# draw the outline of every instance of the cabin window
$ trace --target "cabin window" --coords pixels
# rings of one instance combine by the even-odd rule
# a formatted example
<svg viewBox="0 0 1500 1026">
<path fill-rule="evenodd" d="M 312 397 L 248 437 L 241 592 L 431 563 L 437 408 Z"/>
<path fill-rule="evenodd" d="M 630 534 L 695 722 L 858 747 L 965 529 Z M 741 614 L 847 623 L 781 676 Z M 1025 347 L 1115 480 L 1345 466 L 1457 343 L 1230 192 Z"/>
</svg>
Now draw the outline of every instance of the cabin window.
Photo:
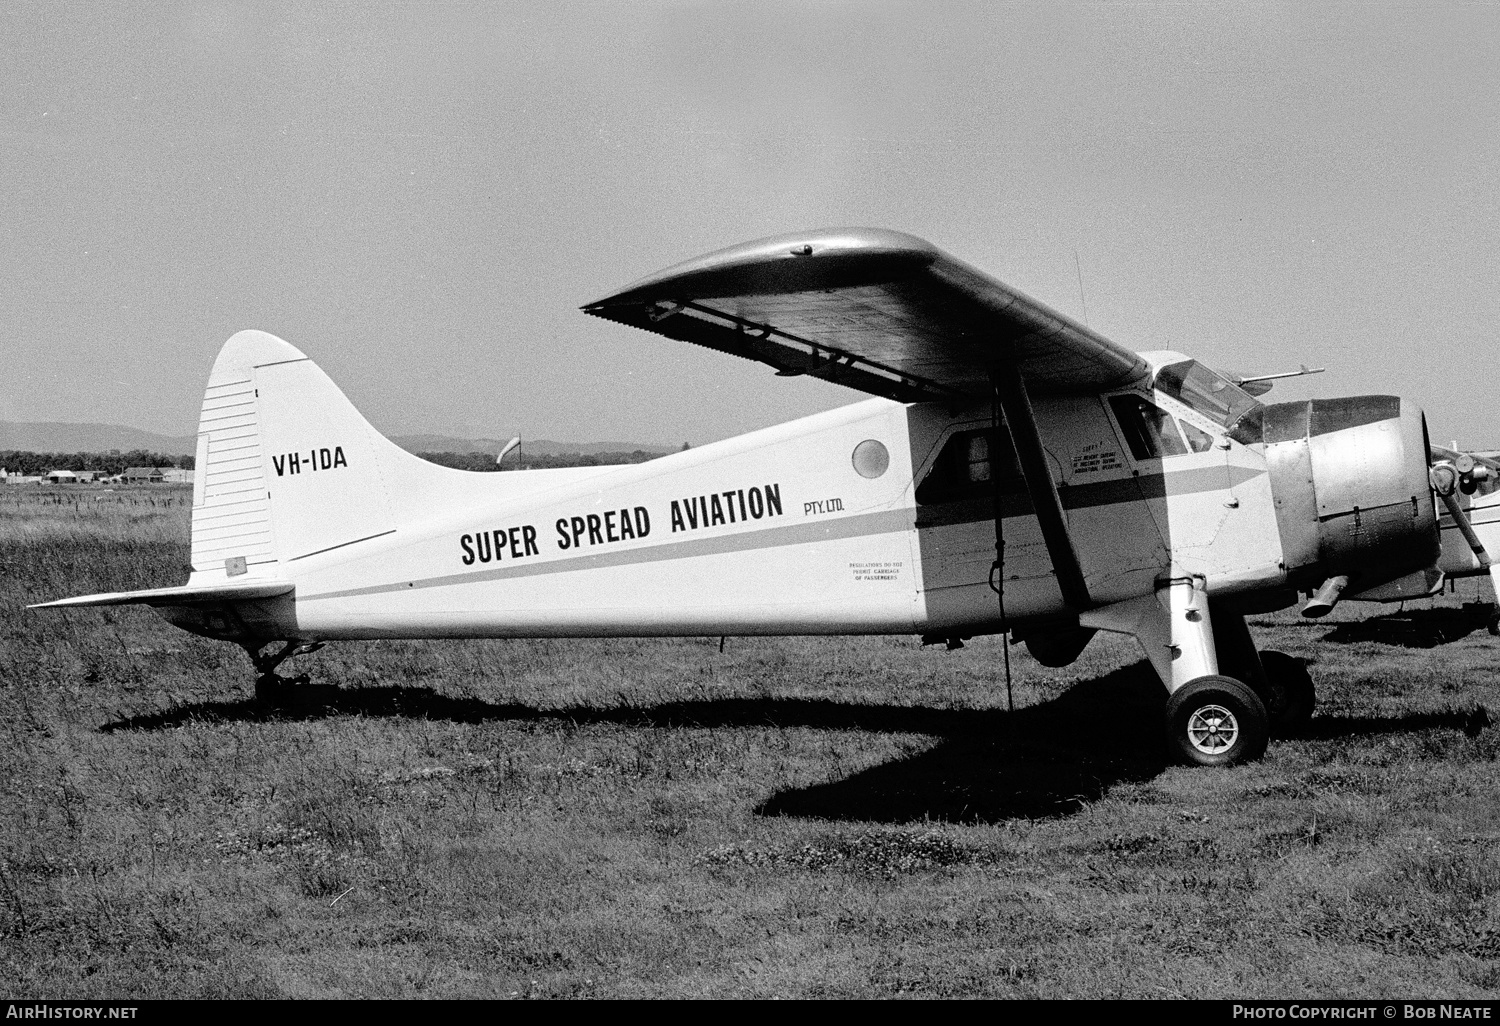
<svg viewBox="0 0 1500 1026">
<path fill-rule="evenodd" d="M 1214 445 L 1214 437 L 1185 420 L 1181 420 L 1179 424 L 1189 448 L 1192 452 L 1197 453 L 1209 451 Z"/>
<path fill-rule="evenodd" d="M 1024 480 L 1007 430 L 1003 427 L 960 432 L 951 436 L 916 491 L 917 502 L 924 505 L 988 497 L 994 494 L 996 478 L 1002 493 L 1024 488 Z"/>
<path fill-rule="evenodd" d="M 1110 396 L 1110 403 L 1134 458 L 1138 461 L 1185 454 L 1191 451 L 1204 451 L 1212 445 L 1212 437 L 1202 432 L 1197 433 L 1208 443 L 1201 448 L 1190 448 L 1183 438 L 1175 418 L 1149 401 L 1137 395 Z"/>
</svg>

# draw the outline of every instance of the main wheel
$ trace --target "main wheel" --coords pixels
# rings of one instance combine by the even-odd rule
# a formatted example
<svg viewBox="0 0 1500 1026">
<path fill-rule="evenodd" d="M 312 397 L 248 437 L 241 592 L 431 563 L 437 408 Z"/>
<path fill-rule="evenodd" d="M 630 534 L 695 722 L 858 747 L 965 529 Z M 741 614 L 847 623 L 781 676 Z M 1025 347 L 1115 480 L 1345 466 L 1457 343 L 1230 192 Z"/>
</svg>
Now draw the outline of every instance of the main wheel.
<svg viewBox="0 0 1500 1026">
<path fill-rule="evenodd" d="M 1281 738 L 1298 736 L 1306 730 L 1316 705 L 1316 695 L 1314 686 L 1304 661 L 1277 651 L 1261 652 L 1261 662 L 1270 687 L 1269 700 L 1265 702 L 1269 716 L 1269 725 L 1272 736 Z"/>
<path fill-rule="evenodd" d="M 1269 737 L 1267 712 L 1261 700 L 1250 687 L 1232 678 L 1221 676 L 1204 676 L 1191 681 L 1169 697 L 1166 708 L 1168 750 L 1175 759 L 1189 765 L 1217 767 L 1228 766 L 1256 759 L 1264 753 Z"/>
</svg>

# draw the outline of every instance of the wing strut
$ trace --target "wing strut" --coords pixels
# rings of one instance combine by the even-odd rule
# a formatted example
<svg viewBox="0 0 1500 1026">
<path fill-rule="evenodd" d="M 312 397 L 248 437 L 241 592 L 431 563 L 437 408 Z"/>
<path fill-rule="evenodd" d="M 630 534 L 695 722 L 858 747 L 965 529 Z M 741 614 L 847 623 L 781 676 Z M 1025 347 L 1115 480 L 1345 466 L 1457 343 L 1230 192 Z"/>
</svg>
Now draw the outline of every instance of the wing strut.
<svg viewBox="0 0 1500 1026">
<path fill-rule="evenodd" d="M 1051 475 L 1047 456 L 1042 446 L 1028 393 L 1022 375 L 1012 366 L 994 369 L 991 373 L 991 380 L 1006 420 L 1028 490 L 1054 569 L 1064 601 L 1074 611 L 1082 612 L 1093 606 L 1063 511 L 1056 484 Z"/>
</svg>

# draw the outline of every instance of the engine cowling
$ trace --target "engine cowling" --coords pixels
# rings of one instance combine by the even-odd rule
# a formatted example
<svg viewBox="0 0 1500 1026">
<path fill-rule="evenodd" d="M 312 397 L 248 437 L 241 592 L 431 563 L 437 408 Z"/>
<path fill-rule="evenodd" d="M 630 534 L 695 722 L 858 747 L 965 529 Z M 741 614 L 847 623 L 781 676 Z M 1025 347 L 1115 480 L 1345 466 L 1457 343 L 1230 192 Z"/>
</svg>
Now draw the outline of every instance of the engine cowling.
<svg viewBox="0 0 1500 1026">
<path fill-rule="evenodd" d="M 1357 589 L 1372 587 L 1434 565 L 1439 553 L 1438 516 L 1429 480 L 1428 438 L 1421 408 L 1394 396 L 1375 395 L 1272 404 L 1262 410 L 1262 435 L 1289 584 L 1307 590 L 1334 576 L 1346 576 Z"/>
</svg>

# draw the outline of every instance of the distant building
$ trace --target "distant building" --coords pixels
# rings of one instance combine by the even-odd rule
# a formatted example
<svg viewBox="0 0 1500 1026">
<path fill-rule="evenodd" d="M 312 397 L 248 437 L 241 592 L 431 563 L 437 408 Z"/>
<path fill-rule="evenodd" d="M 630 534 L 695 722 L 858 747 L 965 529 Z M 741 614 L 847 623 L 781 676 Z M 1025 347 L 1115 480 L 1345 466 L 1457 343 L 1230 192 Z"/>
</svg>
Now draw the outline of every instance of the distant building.
<svg viewBox="0 0 1500 1026">
<path fill-rule="evenodd" d="M 72 484 L 78 482 L 78 477 L 74 472 L 66 470 L 52 470 L 43 475 L 48 482 L 54 484 Z"/>
<path fill-rule="evenodd" d="M 160 468 L 163 476 L 163 482 L 170 484 L 192 484 L 194 479 L 194 471 L 189 469 L 174 468 Z"/>
<path fill-rule="evenodd" d="M 160 484 L 165 482 L 163 468 L 149 467 L 132 467 L 126 469 L 121 476 L 123 482 L 129 484 Z"/>
</svg>

